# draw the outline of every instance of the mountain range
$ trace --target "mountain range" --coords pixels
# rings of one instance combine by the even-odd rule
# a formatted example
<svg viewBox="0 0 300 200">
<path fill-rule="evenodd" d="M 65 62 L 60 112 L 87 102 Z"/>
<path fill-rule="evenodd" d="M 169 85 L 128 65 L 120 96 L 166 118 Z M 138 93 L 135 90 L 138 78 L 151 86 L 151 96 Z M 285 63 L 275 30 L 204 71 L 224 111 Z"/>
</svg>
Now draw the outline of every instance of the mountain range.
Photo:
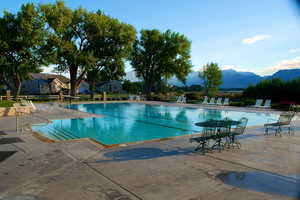
<svg viewBox="0 0 300 200">
<path fill-rule="evenodd" d="M 242 72 L 236 71 L 232 69 L 227 69 L 229 70 L 222 70 L 222 80 L 223 84 L 219 87 L 224 89 L 229 88 L 245 88 L 249 86 L 250 85 L 254 85 L 261 81 L 262 80 L 275 78 L 279 78 L 285 81 L 290 80 L 291 80 L 300 76 L 300 69 L 290 69 L 280 70 L 273 74 L 269 76 L 260 76 L 254 73 L 250 72 Z M 186 81 L 186 85 L 190 86 L 191 85 L 197 85 L 201 84 L 202 86 L 203 81 L 198 77 L 199 72 L 193 71 L 187 76 Z M 132 81 L 138 81 L 138 79 L 135 75 L 135 71 L 129 71 L 126 75 L 125 79 Z M 183 86 L 183 84 L 174 77 L 169 80 L 169 84 L 177 86 Z"/>
</svg>

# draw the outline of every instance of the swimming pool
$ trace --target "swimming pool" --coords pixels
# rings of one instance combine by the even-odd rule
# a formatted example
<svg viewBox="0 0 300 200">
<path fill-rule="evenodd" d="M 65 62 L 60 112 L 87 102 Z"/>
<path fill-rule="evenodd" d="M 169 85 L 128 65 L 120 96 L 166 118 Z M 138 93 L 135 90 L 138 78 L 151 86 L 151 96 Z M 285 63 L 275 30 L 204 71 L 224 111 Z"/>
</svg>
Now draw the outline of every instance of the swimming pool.
<svg viewBox="0 0 300 200">
<path fill-rule="evenodd" d="M 64 140 L 80 138 L 91 138 L 107 145 L 128 143 L 156 139 L 178 136 L 200 132 L 201 128 L 194 125 L 197 122 L 204 121 L 210 119 L 220 119 L 228 117 L 234 120 L 238 120 L 242 117 L 248 117 L 248 126 L 265 124 L 268 118 L 277 118 L 279 115 L 257 112 L 248 112 L 230 111 L 215 109 L 196 108 L 175 106 L 159 105 L 154 105 L 138 103 L 108 103 L 106 104 L 75 104 L 68 106 L 68 108 L 101 115 L 103 117 L 66 119 L 58 120 L 52 120 L 52 123 L 32 126 L 33 130 L 41 133 L 50 139 L 59 140 Z"/>
</svg>

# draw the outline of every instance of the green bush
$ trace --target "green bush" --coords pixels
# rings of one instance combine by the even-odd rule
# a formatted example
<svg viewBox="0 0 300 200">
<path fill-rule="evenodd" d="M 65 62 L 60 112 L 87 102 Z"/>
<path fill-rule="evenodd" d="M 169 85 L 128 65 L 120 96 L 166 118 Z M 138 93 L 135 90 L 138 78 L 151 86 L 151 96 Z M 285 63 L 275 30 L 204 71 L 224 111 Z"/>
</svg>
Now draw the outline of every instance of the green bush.
<svg viewBox="0 0 300 200">
<path fill-rule="evenodd" d="M 198 93 L 194 92 L 189 92 L 191 93 L 186 93 L 185 95 L 188 101 L 189 100 L 199 100 L 203 97 Z"/>
<path fill-rule="evenodd" d="M 16 102 L 9 100 L 3 100 L 1 101 L 0 102 L 0 107 L 13 107 L 13 104 Z"/>
</svg>

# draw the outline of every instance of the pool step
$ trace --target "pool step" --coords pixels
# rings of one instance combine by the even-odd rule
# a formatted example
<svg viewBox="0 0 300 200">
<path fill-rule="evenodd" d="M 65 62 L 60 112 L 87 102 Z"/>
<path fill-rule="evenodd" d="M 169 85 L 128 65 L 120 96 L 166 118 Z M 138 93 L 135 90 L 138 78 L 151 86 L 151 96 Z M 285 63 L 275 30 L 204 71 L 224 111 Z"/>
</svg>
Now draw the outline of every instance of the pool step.
<svg viewBox="0 0 300 200">
<path fill-rule="evenodd" d="M 79 137 L 74 136 L 70 133 L 65 130 L 61 129 L 58 129 L 54 127 L 46 126 L 44 127 L 51 136 L 55 139 L 60 140 L 65 140 L 76 139 Z"/>
</svg>

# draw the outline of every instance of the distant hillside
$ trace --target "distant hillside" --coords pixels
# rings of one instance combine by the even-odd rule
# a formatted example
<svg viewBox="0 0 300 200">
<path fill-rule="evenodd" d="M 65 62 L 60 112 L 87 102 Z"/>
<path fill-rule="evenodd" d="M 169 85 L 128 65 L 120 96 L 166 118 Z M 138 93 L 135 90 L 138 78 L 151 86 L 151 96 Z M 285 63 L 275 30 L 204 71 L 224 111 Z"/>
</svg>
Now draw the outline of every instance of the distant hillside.
<svg viewBox="0 0 300 200">
<path fill-rule="evenodd" d="M 222 79 L 223 83 L 220 88 L 245 88 L 249 86 L 250 85 L 254 85 L 258 83 L 260 81 L 266 79 L 279 78 L 285 81 L 290 80 L 291 80 L 300 76 L 300 69 L 296 69 L 280 70 L 270 76 L 260 76 L 254 73 L 250 72 L 240 72 L 230 69 L 222 71 L 223 75 Z M 203 81 L 199 78 L 198 73 L 198 72 L 193 71 L 188 75 L 186 79 L 186 83 L 188 86 L 193 85 L 197 85 L 201 84 L 202 86 Z M 131 72 L 128 72 L 125 79 L 127 79 L 133 81 L 138 81 L 138 80 L 135 75 L 134 71 L 129 71 Z M 169 84 L 179 86 L 183 86 L 183 84 L 174 77 L 169 80 Z"/>
<path fill-rule="evenodd" d="M 277 77 L 275 78 L 279 78 L 286 81 L 294 79 L 300 76 L 300 69 L 289 69 L 285 70 L 280 70 L 273 74 L 273 75 L 266 77 L 267 79 L 271 79 Z"/>
</svg>

